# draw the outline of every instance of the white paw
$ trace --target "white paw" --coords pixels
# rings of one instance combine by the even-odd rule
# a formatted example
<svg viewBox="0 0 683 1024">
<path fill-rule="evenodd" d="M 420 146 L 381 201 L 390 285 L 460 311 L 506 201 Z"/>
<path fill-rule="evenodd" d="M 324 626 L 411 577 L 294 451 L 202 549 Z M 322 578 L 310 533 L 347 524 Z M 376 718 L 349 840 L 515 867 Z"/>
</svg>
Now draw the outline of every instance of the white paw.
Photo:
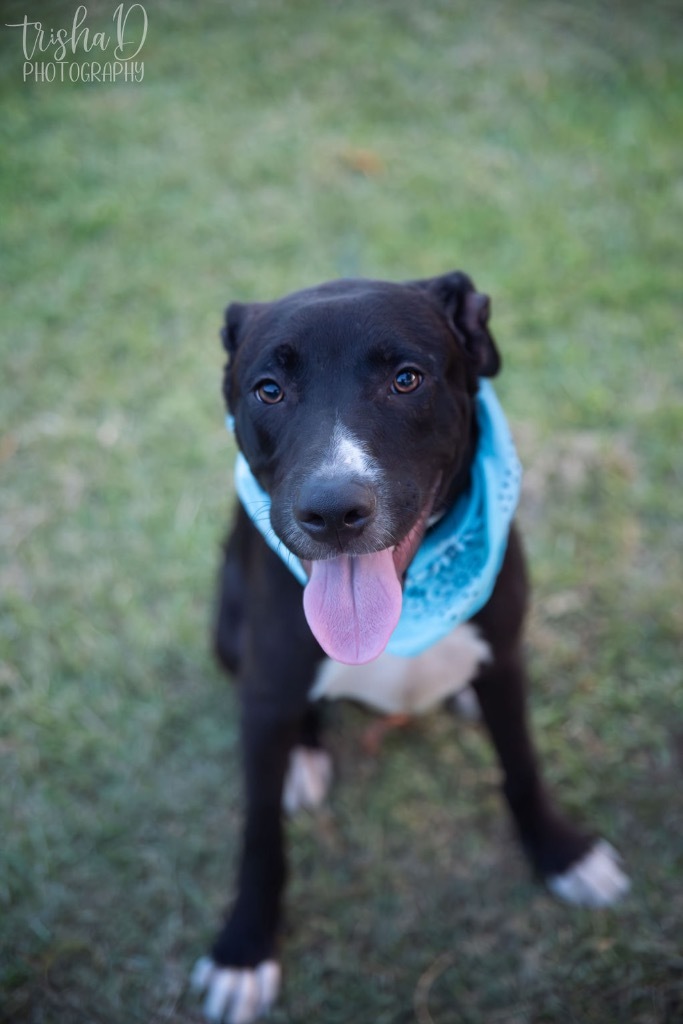
<svg viewBox="0 0 683 1024">
<path fill-rule="evenodd" d="M 618 900 L 630 889 L 630 880 L 620 867 L 620 856 L 608 842 L 601 840 L 579 861 L 562 874 L 549 877 L 546 883 L 553 894 L 564 901 L 572 904 L 594 908 L 608 907 Z"/>
<path fill-rule="evenodd" d="M 301 809 L 314 810 L 321 806 L 329 790 L 332 778 L 332 763 L 330 755 L 324 750 L 298 746 L 292 751 L 284 786 L 282 804 L 287 814 L 292 815 Z"/>
<path fill-rule="evenodd" d="M 206 993 L 203 1009 L 203 1013 L 207 1020 L 219 1024 L 251 1024 L 271 1010 L 279 993 L 281 978 L 280 965 L 275 961 L 265 961 L 253 969 L 224 968 L 217 965 L 208 957 L 203 957 L 196 964 L 191 977 L 191 986 L 198 993 Z"/>
</svg>

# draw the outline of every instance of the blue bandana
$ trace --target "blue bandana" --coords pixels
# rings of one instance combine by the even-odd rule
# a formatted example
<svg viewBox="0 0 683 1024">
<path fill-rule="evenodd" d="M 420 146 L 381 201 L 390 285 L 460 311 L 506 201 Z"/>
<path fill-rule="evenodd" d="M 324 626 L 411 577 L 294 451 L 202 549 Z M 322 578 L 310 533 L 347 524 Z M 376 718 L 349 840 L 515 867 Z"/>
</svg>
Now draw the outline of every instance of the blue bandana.
<svg viewBox="0 0 683 1024">
<path fill-rule="evenodd" d="M 485 605 L 491 595 L 504 558 L 510 526 L 518 503 L 521 483 L 521 467 L 507 422 L 492 385 L 488 380 L 480 380 L 476 400 L 479 440 L 471 471 L 470 487 L 438 523 L 427 532 L 407 571 L 404 587 L 401 616 L 386 649 L 392 654 L 409 657 L 418 654 L 447 635 L 458 625 L 467 621 Z M 268 544 L 281 558 L 300 582 L 305 585 L 308 578 L 299 559 L 289 551 L 275 533 L 270 522 L 270 497 L 258 484 L 243 455 L 239 452 L 235 467 L 235 486 L 242 505 Z"/>
</svg>

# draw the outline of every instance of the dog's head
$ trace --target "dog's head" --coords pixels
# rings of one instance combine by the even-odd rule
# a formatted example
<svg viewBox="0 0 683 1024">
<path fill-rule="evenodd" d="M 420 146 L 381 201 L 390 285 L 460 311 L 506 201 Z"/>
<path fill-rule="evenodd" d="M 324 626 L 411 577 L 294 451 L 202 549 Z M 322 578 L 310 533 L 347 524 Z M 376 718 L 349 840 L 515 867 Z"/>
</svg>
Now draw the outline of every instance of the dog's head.
<svg viewBox="0 0 683 1024">
<path fill-rule="evenodd" d="M 271 498 L 271 523 L 276 534 L 303 563 L 310 577 L 304 593 L 304 606 L 310 627 L 328 655 L 353 664 L 373 659 L 383 650 L 400 616 L 402 580 L 429 523 L 447 509 L 468 481 L 468 467 L 477 438 L 473 409 L 478 377 L 497 374 L 501 362 L 488 326 L 490 303 L 465 274 L 456 272 L 436 278 L 400 284 L 362 280 L 343 280 L 295 293 L 273 302 L 229 305 L 222 337 L 228 354 L 223 393 L 235 421 L 236 438 L 257 480 Z"/>
</svg>

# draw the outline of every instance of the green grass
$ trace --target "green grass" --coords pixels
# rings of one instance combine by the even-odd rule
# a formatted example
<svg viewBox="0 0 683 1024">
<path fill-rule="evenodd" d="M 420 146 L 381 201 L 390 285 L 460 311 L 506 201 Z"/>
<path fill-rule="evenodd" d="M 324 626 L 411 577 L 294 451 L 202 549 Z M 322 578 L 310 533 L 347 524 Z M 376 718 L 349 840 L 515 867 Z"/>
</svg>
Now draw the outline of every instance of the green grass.
<svg viewBox="0 0 683 1024">
<path fill-rule="evenodd" d="M 565 909 L 532 883 L 502 811 L 492 756 L 477 729 L 435 714 L 388 742 L 379 761 L 358 753 L 366 718 L 348 708 L 335 715 L 331 738 L 340 776 L 328 812 L 293 824 L 285 992 L 272 1021 L 380 1024 L 670 1024 L 683 1018 L 683 685 L 682 312 L 683 103 L 680 14 L 675 3 L 515 2 L 343 3 L 151 1 L 141 85 L 23 84 L 18 30 L 0 31 L 0 239 L 2 318 L 0 439 L 0 1020 L 20 1024 L 146 1024 L 197 1019 L 185 980 L 229 897 L 240 819 L 234 696 L 209 657 L 208 634 L 218 545 L 229 517 L 231 447 L 222 427 L 218 323 L 229 299 L 268 298 L 340 273 L 405 278 L 463 267 L 494 297 L 494 327 L 507 364 L 499 385 L 528 471 L 521 514 L 537 594 L 529 631 L 535 725 L 548 776 L 568 810 L 599 827 L 626 854 L 634 886 L 623 907 L 605 914 Z M 91 25 L 109 28 L 114 4 L 89 3 Z M 69 25 L 76 5 L 54 3 L 45 25 Z M 11 0 L 1 21 L 20 20 L 31 6 Z"/>
</svg>

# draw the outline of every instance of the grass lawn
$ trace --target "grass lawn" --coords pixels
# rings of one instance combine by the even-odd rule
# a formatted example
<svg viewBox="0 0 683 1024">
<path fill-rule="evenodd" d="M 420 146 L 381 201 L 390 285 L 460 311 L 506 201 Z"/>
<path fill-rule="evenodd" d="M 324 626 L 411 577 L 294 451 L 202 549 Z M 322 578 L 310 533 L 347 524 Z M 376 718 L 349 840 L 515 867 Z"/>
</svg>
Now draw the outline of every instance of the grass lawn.
<svg viewBox="0 0 683 1024">
<path fill-rule="evenodd" d="M 494 330 L 506 362 L 499 386 L 527 469 L 521 514 L 536 591 L 529 633 L 534 723 L 548 776 L 568 811 L 593 824 L 625 854 L 634 889 L 620 908 L 600 913 L 563 908 L 532 882 L 499 801 L 494 760 L 477 727 L 440 714 L 420 719 L 373 760 L 359 752 L 366 715 L 340 707 L 330 735 L 339 777 L 327 812 L 292 824 L 284 994 L 271 1020 L 296 1024 L 671 1024 L 683 1020 L 683 441 L 683 44 L 683 18 L 676 3 L 597 2 L 285 0 L 148 0 L 143 82 L 22 82 L 21 30 L 0 28 L 0 290 L 0 1020 L 5 1024 L 177 1024 L 198 1019 L 186 976 L 210 939 L 229 896 L 241 818 L 233 691 L 211 662 L 208 640 L 217 552 L 229 516 L 231 443 L 223 429 L 217 328 L 229 299 L 267 298 L 337 275 L 412 277 L 462 267 L 494 298 Z M 77 4 L 5 1 L 2 23 L 40 16 L 48 28 L 70 27 Z M 87 24 L 110 33 L 115 3 L 92 0 Z"/>
</svg>

